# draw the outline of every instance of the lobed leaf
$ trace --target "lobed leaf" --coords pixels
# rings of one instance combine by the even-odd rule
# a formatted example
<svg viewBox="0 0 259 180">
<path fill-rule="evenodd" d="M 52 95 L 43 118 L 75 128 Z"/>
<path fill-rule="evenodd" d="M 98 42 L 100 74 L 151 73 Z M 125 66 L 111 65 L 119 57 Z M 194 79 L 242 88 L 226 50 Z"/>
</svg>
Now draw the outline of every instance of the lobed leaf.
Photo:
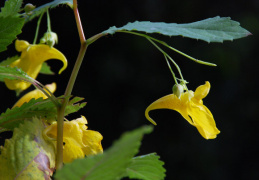
<svg viewBox="0 0 259 180">
<path fill-rule="evenodd" d="M 165 171 L 167 171 L 163 168 L 164 162 L 163 162 L 159 160 L 159 156 L 154 153 L 150 154 L 148 154 L 143 156 L 139 156 L 132 159 L 131 164 L 127 167 L 126 172 L 127 176 L 132 179 L 152 180 L 161 180 L 165 178 Z"/>
<path fill-rule="evenodd" d="M 240 26 L 239 22 L 231 20 L 231 17 L 221 17 L 217 16 L 217 17 L 207 19 L 191 23 L 181 24 L 174 23 L 154 22 L 143 21 L 141 22 L 137 21 L 132 23 L 128 23 L 128 24 L 122 27 L 118 28 L 114 26 L 103 32 L 103 34 L 113 34 L 117 32 L 126 31 L 139 31 L 147 33 L 159 33 L 168 36 L 181 36 L 195 39 L 199 40 L 203 40 L 207 42 L 222 42 L 226 40 L 232 40 L 244 37 L 252 34 L 245 29 Z"/>
<path fill-rule="evenodd" d="M 6 50 L 6 47 L 11 44 L 13 40 L 15 40 L 17 35 L 21 33 L 21 30 L 24 24 L 24 19 L 15 16 L 11 16 L 5 17 L 0 16 L 0 52 Z"/>
<path fill-rule="evenodd" d="M 30 21 L 41 14 L 47 11 L 47 9 L 52 8 L 54 8 L 59 5 L 64 4 L 65 4 L 71 7 L 72 9 L 73 7 L 73 0 L 55 0 L 49 3 L 47 3 L 41 6 L 36 8 L 33 10 L 31 15 L 30 15 L 26 18 L 26 22 Z"/>
<path fill-rule="evenodd" d="M 67 164 L 60 170 L 55 174 L 55 179 L 69 180 L 73 179 L 74 180 L 81 180 L 85 179 L 90 180 L 95 180 L 99 179 L 106 180 L 117 180 L 122 178 L 125 174 L 126 168 L 129 166 L 134 155 L 137 153 L 140 146 L 143 135 L 151 132 L 153 128 L 150 126 L 145 126 L 133 131 L 123 134 L 121 138 L 113 144 L 113 146 L 103 153 L 95 156 L 88 157 L 84 159 L 77 159 L 71 163 Z"/>
<path fill-rule="evenodd" d="M 22 124 L 14 130 L 13 136 L 10 140 L 6 140 L 3 148 L 1 148 L 0 159 L 0 180 L 13 179 L 24 179 L 28 180 L 39 179 L 50 179 L 53 173 L 55 165 L 55 152 L 54 148 L 50 143 L 46 142 L 42 135 L 42 132 L 44 128 L 44 123 L 40 120 L 34 117 L 33 119 Z"/>
<path fill-rule="evenodd" d="M 2 113 L 0 116 L 0 132 L 7 131 L 7 130 L 11 131 L 25 121 L 30 120 L 34 117 L 43 118 L 47 120 L 55 120 L 57 117 L 57 109 L 56 107 L 51 100 L 48 99 L 44 100 L 41 98 L 37 99 L 31 99 L 28 103 L 24 103 L 21 107 L 16 107 L 11 109 L 7 109 L 6 112 Z M 69 101 L 67 106 L 65 110 L 65 116 L 78 111 L 79 109 L 83 108 L 86 104 L 85 102 L 81 103 L 77 103 L 83 100 L 83 98 L 75 97 Z M 59 98 L 60 103 L 62 100 L 62 98 Z"/>
</svg>

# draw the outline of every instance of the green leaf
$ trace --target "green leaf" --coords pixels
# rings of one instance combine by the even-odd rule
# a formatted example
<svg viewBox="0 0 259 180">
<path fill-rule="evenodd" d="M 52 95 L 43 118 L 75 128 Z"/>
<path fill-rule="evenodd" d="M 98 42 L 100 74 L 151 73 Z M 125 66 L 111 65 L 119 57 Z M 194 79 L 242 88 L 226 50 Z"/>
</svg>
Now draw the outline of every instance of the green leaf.
<svg viewBox="0 0 259 180">
<path fill-rule="evenodd" d="M 156 153 L 151 153 L 153 154 L 143 155 L 145 156 L 140 156 L 133 158 L 131 163 L 128 167 L 126 171 L 128 177 L 130 178 L 146 180 L 161 180 L 165 178 L 165 171 L 167 171 L 163 168 L 164 162 L 163 162 L 159 160 L 159 156 L 156 155 Z"/>
<path fill-rule="evenodd" d="M 42 133 L 44 129 L 44 122 L 36 118 L 34 118 L 29 121 L 27 121 L 14 130 L 13 136 L 10 140 L 6 140 L 4 147 L 1 148 L 0 163 L 0 180 L 13 179 L 24 179 L 28 180 L 37 179 L 49 179 L 53 172 L 55 164 L 55 150 L 53 146 L 43 138 Z"/>
<path fill-rule="evenodd" d="M 16 36 L 21 33 L 21 30 L 24 24 L 24 19 L 17 17 L 13 16 L 3 17 L 0 16 L 0 52 L 6 50 L 6 47 L 11 44 L 14 39 L 16 39 Z"/>
<path fill-rule="evenodd" d="M 232 40 L 244 37 L 252 34 L 245 29 L 240 26 L 239 22 L 234 21 L 229 17 L 221 17 L 217 16 L 217 17 L 207 19 L 191 23 L 181 24 L 174 23 L 154 22 L 142 21 L 144 22 L 135 21 L 137 22 L 129 23 L 122 27 L 118 28 L 114 26 L 103 32 L 105 34 L 114 34 L 115 32 L 130 31 L 139 31 L 147 33 L 159 33 L 168 36 L 181 36 L 195 39 L 199 40 L 203 40 L 207 42 L 222 42 L 225 40 Z"/>
<path fill-rule="evenodd" d="M 5 78 L 14 80 L 16 79 L 23 80 L 28 82 L 32 82 L 31 83 L 35 81 L 34 79 L 29 76 L 23 71 L 20 69 L 16 67 L 12 68 L 14 67 L 4 66 L 0 66 L 0 81 L 4 81 Z"/>
<path fill-rule="evenodd" d="M 51 70 L 50 66 L 45 62 L 44 62 L 40 71 L 41 74 L 52 75 L 56 74 L 52 71 Z"/>
<path fill-rule="evenodd" d="M 113 144 L 114 145 L 102 154 L 85 158 L 86 159 L 78 159 L 71 163 L 67 164 L 60 170 L 55 174 L 55 179 L 70 180 L 81 180 L 85 179 L 90 180 L 117 180 L 122 178 L 125 174 L 126 169 L 130 164 L 133 157 L 138 151 L 143 135 L 151 132 L 153 128 L 150 126 L 145 126 L 131 132 L 125 133 L 118 141 Z"/>
<path fill-rule="evenodd" d="M 41 98 L 37 99 L 31 99 L 28 103 L 24 103 L 21 107 L 16 107 L 12 109 L 7 109 L 6 112 L 2 113 L 0 116 L 0 132 L 7 131 L 7 130 L 11 131 L 25 121 L 30 120 L 34 117 L 38 117 L 40 118 L 42 117 L 47 120 L 55 120 L 57 117 L 57 111 L 56 107 L 51 100 L 48 99 L 44 100 Z M 83 98 L 75 97 L 69 101 L 67 106 L 65 110 L 65 116 L 72 113 L 76 112 L 83 107 L 87 104 L 84 102 L 80 104 L 78 102 L 83 100 Z M 60 103 L 61 102 L 63 98 L 59 98 Z"/>
<path fill-rule="evenodd" d="M 41 74 L 52 75 L 56 74 L 52 71 L 51 70 L 50 66 L 45 62 L 43 62 L 42 67 L 40 71 Z M 7 66 L 14 62 L 15 61 L 20 58 L 18 55 L 16 56 L 10 57 L 5 60 L 4 59 L 1 63 L 0 61 L 0 66 Z"/>
<path fill-rule="evenodd" d="M 20 10 L 22 4 L 22 0 L 9 0 L 5 1 L 5 3 L 4 7 L 1 8 L 1 11 L 0 16 L 6 17 L 9 16 L 18 15 L 18 13 Z"/>
<path fill-rule="evenodd" d="M 55 8 L 57 6 L 61 4 L 65 4 L 71 7 L 72 9 L 73 7 L 73 0 L 55 0 L 49 3 L 47 3 L 37 8 L 36 8 L 33 10 L 31 15 L 26 18 L 26 22 L 30 21 L 41 14 L 47 11 L 47 9 L 51 8 Z"/>
<path fill-rule="evenodd" d="M 9 65 L 18 59 L 19 59 L 19 57 L 17 54 L 16 56 L 10 57 L 5 60 L 4 60 L 0 62 L 0 66 L 8 66 Z"/>
</svg>

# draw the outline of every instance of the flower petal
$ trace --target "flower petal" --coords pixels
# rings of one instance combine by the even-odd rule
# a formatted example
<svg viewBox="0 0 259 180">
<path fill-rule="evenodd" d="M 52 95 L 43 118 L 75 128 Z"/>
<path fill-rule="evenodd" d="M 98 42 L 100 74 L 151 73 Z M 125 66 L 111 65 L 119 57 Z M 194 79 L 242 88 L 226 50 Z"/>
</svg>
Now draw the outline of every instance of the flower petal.
<svg viewBox="0 0 259 180">
<path fill-rule="evenodd" d="M 212 139 L 216 138 L 217 134 L 221 133 L 220 132 L 217 128 L 212 114 L 206 106 L 198 104 L 196 104 L 193 102 L 191 102 L 189 107 L 188 109 L 188 113 L 191 117 L 194 123 L 194 125 L 198 130 L 202 136 L 206 139 Z"/>
<path fill-rule="evenodd" d="M 19 107 L 26 102 L 29 102 L 32 98 L 37 99 L 41 97 L 44 99 L 47 99 L 47 97 L 43 92 L 38 89 L 34 89 L 36 90 L 30 91 L 30 92 L 26 94 L 17 101 L 13 107 L 13 108 L 18 106 Z M 54 83 L 46 85 L 45 87 L 49 89 L 51 93 L 55 92 L 56 88 L 56 84 L 54 81 Z"/>
<path fill-rule="evenodd" d="M 186 92 L 181 95 L 180 99 L 176 96 L 173 94 L 168 95 L 161 98 L 157 100 L 147 107 L 146 112 L 145 110 L 145 115 L 148 120 L 155 125 L 157 125 L 155 121 L 149 116 L 149 111 L 157 109 L 169 109 L 174 110 L 178 112 L 191 124 L 193 124 L 192 121 L 188 115 L 187 111 L 186 111 L 189 99 L 190 99 L 192 94 Z"/>
<path fill-rule="evenodd" d="M 198 87 L 196 89 L 194 93 L 194 98 L 199 102 L 203 102 L 199 100 L 201 100 L 207 96 L 210 90 L 210 84 L 207 80 L 205 83 L 205 84 Z"/>
<path fill-rule="evenodd" d="M 18 38 L 15 42 L 15 47 L 18 52 L 22 52 L 23 50 L 27 49 L 30 44 L 26 41 L 22 40 L 18 40 Z"/>
<path fill-rule="evenodd" d="M 83 158 L 85 157 L 85 155 L 82 149 L 74 142 L 72 138 L 66 138 L 64 139 L 63 154 L 63 162 L 66 163 L 72 162 L 74 159 Z"/>
<path fill-rule="evenodd" d="M 84 147 L 83 140 L 83 132 L 80 128 L 77 122 L 73 121 L 66 121 L 68 122 L 64 122 L 63 131 L 63 139 L 68 138 L 69 138 L 73 139 L 74 143 L 74 144 L 78 144 L 76 145 L 81 148 Z M 57 138 L 57 122 L 54 122 L 53 124 L 46 128 L 45 132 L 48 137 L 55 139 Z"/>
<path fill-rule="evenodd" d="M 87 130 L 83 132 L 83 142 L 85 146 L 83 149 L 84 152 L 86 156 L 92 155 L 96 155 L 96 154 L 104 152 L 103 151 L 103 147 L 102 149 L 101 141 L 103 138 L 103 137 L 99 132 L 90 130 Z"/>
<path fill-rule="evenodd" d="M 101 140 L 103 139 L 102 135 L 99 132 L 95 131 L 87 130 L 87 126 L 85 125 L 87 121 L 83 115 L 82 117 L 75 120 L 69 121 L 64 122 L 63 140 L 65 144 L 63 147 L 64 153 L 63 152 L 64 163 L 70 162 L 75 159 L 90 155 L 94 155 L 98 153 L 102 153 L 103 149 L 101 144 Z M 54 143 L 55 148 L 56 146 L 57 132 L 57 122 L 55 122 L 49 126 L 45 129 L 43 133 L 45 138 L 49 140 L 50 142 Z"/>
</svg>

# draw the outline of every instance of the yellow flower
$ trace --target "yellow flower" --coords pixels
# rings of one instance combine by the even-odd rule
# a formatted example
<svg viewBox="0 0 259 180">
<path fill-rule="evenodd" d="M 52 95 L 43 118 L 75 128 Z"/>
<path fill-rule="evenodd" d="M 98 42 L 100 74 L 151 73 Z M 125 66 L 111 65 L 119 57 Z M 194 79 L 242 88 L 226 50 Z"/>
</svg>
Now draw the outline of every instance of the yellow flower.
<svg viewBox="0 0 259 180">
<path fill-rule="evenodd" d="M 179 98 L 176 95 L 172 94 L 163 97 L 154 102 L 146 109 L 145 114 L 146 118 L 151 122 L 156 125 L 156 124 L 149 116 L 149 111 L 157 109 L 170 109 L 174 110 L 178 112 L 192 125 L 196 127 L 201 135 L 206 139 L 214 139 L 220 132 L 217 128 L 212 114 L 209 109 L 205 106 L 204 107 L 202 99 L 206 97 L 209 92 L 210 88 L 210 84 L 207 80 L 205 84 L 198 87 L 195 92 L 192 91 L 188 91 L 182 94 L 181 94 Z"/>
<path fill-rule="evenodd" d="M 13 108 L 16 107 L 20 107 L 23 103 L 28 102 L 33 98 L 37 99 L 41 97 L 44 99 L 47 99 L 47 97 L 43 92 L 38 89 L 34 89 L 36 90 L 31 91 L 23 96 L 23 97 L 20 98 L 13 107 Z M 56 83 L 51 83 L 53 84 L 49 84 L 45 86 L 48 90 L 49 89 L 50 92 L 54 93 L 56 89 Z"/>
<path fill-rule="evenodd" d="M 31 77 L 35 79 L 39 73 L 41 69 L 43 62 L 44 62 L 50 59 L 57 59 L 62 61 L 64 66 L 60 69 L 59 74 L 64 70 L 66 69 L 67 65 L 67 60 L 66 58 L 61 52 L 54 48 L 50 48 L 48 45 L 40 44 L 34 45 L 30 45 L 27 41 L 21 40 L 16 40 L 15 43 L 15 47 L 18 52 L 22 52 L 20 58 L 15 61 L 11 64 L 9 65 L 12 67 L 16 67 L 20 68 L 25 72 Z M 11 90 L 21 91 L 27 89 L 31 84 L 27 82 L 25 82 L 21 80 L 13 80 L 5 79 L 5 83 L 7 87 Z"/>
<path fill-rule="evenodd" d="M 83 115 L 82 117 L 71 121 L 66 121 L 64 122 L 63 141 L 63 162 L 66 163 L 72 162 L 74 159 L 83 158 L 90 155 L 95 155 L 103 152 L 103 149 L 101 144 L 101 140 L 103 139 L 102 135 L 98 132 L 97 131 L 87 130 L 88 127 L 86 126 L 87 122 L 86 118 Z M 57 122 L 55 122 L 49 126 L 44 130 L 44 134 L 45 138 L 52 142 L 56 148 L 57 132 Z"/>
</svg>

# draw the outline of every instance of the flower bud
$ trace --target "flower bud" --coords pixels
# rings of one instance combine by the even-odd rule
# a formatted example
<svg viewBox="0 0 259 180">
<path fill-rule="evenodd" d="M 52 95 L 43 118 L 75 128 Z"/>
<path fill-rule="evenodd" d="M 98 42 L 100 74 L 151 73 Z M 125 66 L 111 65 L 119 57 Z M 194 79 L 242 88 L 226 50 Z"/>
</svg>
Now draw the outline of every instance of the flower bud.
<svg viewBox="0 0 259 180">
<path fill-rule="evenodd" d="M 56 43 L 57 45 L 58 41 L 58 37 L 56 33 L 52 32 L 46 32 L 42 38 L 40 39 L 40 43 L 43 43 L 41 44 L 45 43 L 51 47 L 53 47 L 55 44 Z"/>
<path fill-rule="evenodd" d="M 180 84 L 175 84 L 173 87 L 173 94 L 177 96 L 179 98 L 181 97 L 179 96 L 183 93 L 184 89 L 182 85 Z"/>
<path fill-rule="evenodd" d="M 29 3 L 25 5 L 24 8 L 25 13 L 29 13 L 36 8 L 35 7 L 33 4 Z"/>
</svg>

